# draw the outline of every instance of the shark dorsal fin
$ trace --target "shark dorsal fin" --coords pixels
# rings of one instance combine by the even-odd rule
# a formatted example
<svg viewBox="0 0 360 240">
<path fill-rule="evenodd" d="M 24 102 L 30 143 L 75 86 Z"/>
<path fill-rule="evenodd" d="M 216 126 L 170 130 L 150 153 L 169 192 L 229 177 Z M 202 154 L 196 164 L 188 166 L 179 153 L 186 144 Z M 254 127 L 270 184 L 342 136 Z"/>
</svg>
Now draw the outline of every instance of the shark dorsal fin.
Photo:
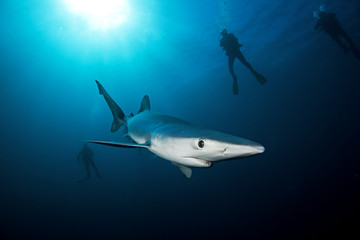
<svg viewBox="0 0 360 240">
<path fill-rule="evenodd" d="M 150 110 L 150 101 L 148 95 L 145 95 L 142 100 L 140 110 L 137 112 L 140 113 L 146 110 Z"/>
</svg>

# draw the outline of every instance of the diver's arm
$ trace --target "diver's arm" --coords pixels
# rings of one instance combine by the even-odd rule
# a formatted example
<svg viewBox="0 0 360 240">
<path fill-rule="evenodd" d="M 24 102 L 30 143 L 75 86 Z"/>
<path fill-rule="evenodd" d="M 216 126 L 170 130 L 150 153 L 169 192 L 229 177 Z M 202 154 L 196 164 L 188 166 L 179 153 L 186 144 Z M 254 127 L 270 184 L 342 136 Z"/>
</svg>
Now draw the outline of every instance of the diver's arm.
<svg viewBox="0 0 360 240">
<path fill-rule="evenodd" d="M 220 45 L 223 49 L 224 47 L 224 39 L 223 37 L 220 41 Z"/>
<path fill-rule="evenodd" d="M 220 46 L 221 46 L 223 51 L 226 51 L 226 46 L 225 48 L 226 42 L 224 38 L 223 37 L 220 41 Z"/>
</svg>

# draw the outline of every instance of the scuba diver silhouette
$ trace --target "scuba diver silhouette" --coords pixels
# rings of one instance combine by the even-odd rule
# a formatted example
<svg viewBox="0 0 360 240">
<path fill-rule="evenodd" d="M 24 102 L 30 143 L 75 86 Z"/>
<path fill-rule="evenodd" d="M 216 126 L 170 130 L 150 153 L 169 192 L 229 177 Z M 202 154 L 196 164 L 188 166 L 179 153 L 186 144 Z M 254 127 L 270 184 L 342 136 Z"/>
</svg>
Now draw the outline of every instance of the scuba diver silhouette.
<svg viewBox="0 0 360 240">
<path fill-rule="evenodd" d="M 318 19 L 318 20 L 314 28 L 315 29 L 321 30 L 328 34 L 343 50 L 345 54 L 349 51 L 349 47 L 341 41 L 340 36 L 347 41 L 355 57 L 360 60 L 360 53 L 359 49 L 357 49 L 352 40 L 342 27 L 339 22 L 335 15 L 337 14 L 333 13 L 325 12 L 325 8 L 322 4 L 317 11 L 316 9 L 313 13 L 314 18 Z"/>
<path fill-rule="evenodd" d="M 238 40 L 233 33 L 228 33 L 226 29 L 222 29 L 220 33 L 223 37 L 220 41 L 220 45 L 226 53 L 226 54 L 229 58 L 228 57 L 229 65 L 229 71 L 233 78 L 233 92 L 236 96 L 238 93 L 238 87 L 237 78 L 235 74 L 233 69 L 235 58 L 238 58 L 240 61 L 242 63 L 249 69 L 258 81 L 259 83 L 264 84 L 267 80 L 260 74 L 254 70 L 250 64 L 245 58 L 240 50 L 240 47 L 242 47 L 242 44 L 239 44 Z"/>
<path fill-rule="evenodd" d="M 83 148 L 79 153 L 77 157 L 77 161 L 80 162 L 81 159 L 83 161 L 81 162 L 85 165 L 87 173 L 87 177 L 78 181 L 78 182 L 82 182 L 90 178 L 91 174 L 90 173 L 89 165 L 91 165 L 94 169 L 98 178 L 101 178 L 99 172 L 94 163 L 93 158 L 94 153 L 93 152 L 87 145 L 88 144 L 84 144 Z"/>
</svg>

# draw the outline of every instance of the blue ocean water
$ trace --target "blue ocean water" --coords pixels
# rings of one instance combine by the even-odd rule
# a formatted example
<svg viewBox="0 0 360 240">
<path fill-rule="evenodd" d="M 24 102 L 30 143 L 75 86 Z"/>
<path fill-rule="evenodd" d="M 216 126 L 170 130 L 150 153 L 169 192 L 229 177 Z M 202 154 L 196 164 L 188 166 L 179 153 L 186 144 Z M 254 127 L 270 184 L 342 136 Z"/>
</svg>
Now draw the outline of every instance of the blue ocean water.
<svg viewBox="0 0 360 240">
<path fill-rule="evenodd" d="M 0 239 L 207 239 L 211 237 L 220 239 L 312 239 L 338 235 L 345 238 L 356 232 L 359 225 L 360 175 L 359 153 L 360 91 L 360 62 L 350 53 L 345 54 L 325 32 L 314 30 L 315 20 L 311 13 L 322 4 L 335 14 L 356 45 L 360 48 L 360 4 L 359 0 L 287 1 L 244 0 L 190 1 L 128 0 L 131 11 L 124 23 L 106 29 L 96 28 L 83 17 L 72 12 L 64 1 L 11 1 L 0 2 L 1 95 Z M 89 180 L 78 183 L 86 174 L 85 167 L 75 160 L 85 140 L 119 140 L 123 132 L 110 133 L 112 116 L 95 83 L 98 79 L 127 114 L 138 112 L 142 96 L 149 94 L 152 110 L 181 118 L 194 123 L 259 142 L 265 146 L 266 152 L 254 157 L 216 163 L 210 169 L 193 169 L 193 178 L 187 179 L 169 162 L 146 151 L 89 145 L 94 153 L 94 160 L 103 178 L 97 179 L 94 172 Z M 239 84 L 239 95 L 232 95 L 232 81 L 226 56 L 219 45 L 219 30 L 224 27 L 236 35 L 243 46 L 241 50 L 246 58 L 269 81 L 262 86 L 239 61 L 234 62 Z"/>
</svg>

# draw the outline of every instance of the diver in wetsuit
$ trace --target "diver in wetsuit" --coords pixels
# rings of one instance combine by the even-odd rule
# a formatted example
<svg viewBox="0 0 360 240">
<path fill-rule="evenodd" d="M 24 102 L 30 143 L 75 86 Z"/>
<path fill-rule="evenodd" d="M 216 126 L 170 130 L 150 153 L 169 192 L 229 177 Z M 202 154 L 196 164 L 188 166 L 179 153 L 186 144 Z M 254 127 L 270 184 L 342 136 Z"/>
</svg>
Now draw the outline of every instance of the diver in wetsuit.
<svg viewBox="0 0 360 240">
<path fill-rule="evenodd" d="M 360 61 L 360 53 L 359 49 L 357 49 L 352 40 L 342 27 L 339 22 L 335 15 L 337 14 L 333 13 L 330 13 L 325 11 L 325 9 L 323 5 L 321 5 L 318 10 L 317 10 L 313 12 L 313 16 L 318 20 L 314 28 L 315 29 L 321 30 L 328 34 L 343 50 L 345 54 L 349 51 L 349 47 L 341 41 L 340 36 L 347 41 L 355 57 L 359 59 Z"/>
<path fill-rule="evenodd" d="M 102 178 L 101 177 L 97 168 L 94 163 L 93 158 L 93 151 L 86 145 L 88 144 L 84 144 L 83 148 L 79 153 L 77 157 L 78 162 L 80 162 L 81 159 L 83 161 L 81 162 L 85 165 L 87 173 L 87 177 L 78 181 L 78 182 L 82 182 L 90 178 L 90 172 L 89 165 L 91 165 L 94 169 L 98 178 Z"/>
<path fill-rule="evenodd" d="M 240 50 L 241 44 L 239 44 L 238 40 L 233 33 L 228 33 L 226 29 L 222 29 L 224 30 L 221 30 L 222 39 L 220 41 L 220 46 L 226 51 L 226 55 L 230 58 L 228 59 L 229 63 L 229 69 L 231 74 L 233 78 L 233 92 L 236 96 L 238 93 L 238 87 L 237 78 L 235 74 L 233 69 L 235 58 L 237 58 L 249 69 L 259 82 L 259 83 L 264 84 L 266 81 L 265 77 L 264 77 L 253 69 L 249 62 L 248 63 Z"/>
</svg>

